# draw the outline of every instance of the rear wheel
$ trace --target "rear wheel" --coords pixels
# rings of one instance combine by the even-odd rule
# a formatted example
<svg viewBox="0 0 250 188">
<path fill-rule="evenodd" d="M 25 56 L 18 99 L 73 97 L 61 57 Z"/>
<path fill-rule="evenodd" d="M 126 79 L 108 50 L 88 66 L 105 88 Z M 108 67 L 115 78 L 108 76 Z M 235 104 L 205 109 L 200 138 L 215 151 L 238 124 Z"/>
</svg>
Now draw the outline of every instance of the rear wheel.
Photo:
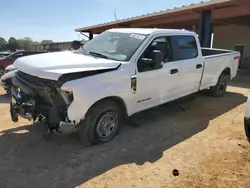
<svg viewBox="0 0 250 188">
<path fill-rule="evenodd" d="M 122 124 L 123 116 L 121 109 L 114 101 L 110 100 L 104 100 L 91 107 L 85 118 L 79 125 L 79 135 L 80 139 L 83 144 L 88 146 L 100 143 L 104 143 L 110 141 L 116 134 L 117 133 L 120 126 Z"/>
<path fill-rule="evenodd" d="M 219 78 L 219 79 L 216 85 L 212 87 L 211 87 L 210 91 L 211 91 L 212 96 L 217 97 L 223 97 L 225 95 L 228 83 L 229 77 L 228 75 L 221 75 Z"/>
</svg>

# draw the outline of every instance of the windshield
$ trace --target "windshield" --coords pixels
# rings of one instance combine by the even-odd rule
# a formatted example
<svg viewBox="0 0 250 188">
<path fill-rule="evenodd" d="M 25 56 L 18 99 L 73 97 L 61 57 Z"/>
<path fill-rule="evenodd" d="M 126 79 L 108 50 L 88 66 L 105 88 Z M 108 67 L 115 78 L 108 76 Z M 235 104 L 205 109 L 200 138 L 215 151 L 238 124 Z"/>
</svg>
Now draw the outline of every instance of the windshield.
<svg viewBox="0 0 250 188">
<path fill-rule="evenodd" d="M 121 61 L 129 61 L 133 55 L 145 39 L 147 35 L 131 33 L 114 32 L 106 31 L 87 42 L 83 47 L 83 49 L 87 54 L 98 57 L 110 59 Z"/>
</svg>

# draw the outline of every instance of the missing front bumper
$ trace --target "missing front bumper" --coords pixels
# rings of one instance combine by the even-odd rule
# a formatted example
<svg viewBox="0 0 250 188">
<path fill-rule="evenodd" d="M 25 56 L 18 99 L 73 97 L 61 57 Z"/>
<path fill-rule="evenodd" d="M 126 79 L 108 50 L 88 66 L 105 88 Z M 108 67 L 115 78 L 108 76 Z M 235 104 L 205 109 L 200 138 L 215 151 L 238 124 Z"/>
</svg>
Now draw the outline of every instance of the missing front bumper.
<svg viewBox="0 0 250 188">
<path fill-rule="evenodd" d="M 13 122 L 17 122 L 18 120 L 18 116 L 20 116 L 25 119 L 28 119 L 29 121 L 33 120 L 33 114 L 26 111 L 26 109 L 19 105 L 17 101 L 13 96 L 12 101 L 10 104 L 10 112 L 11 118 Z M 66 134 L 77 132 L 78 128 L 79 127 L 75 124 L 70 122 L 64 121 L 60 121 L 59 126 L 56 130 L 61 133 Z"/>
<path fill-rule="evenodd" d="M 11 118 L 13 122 L 17 122 L 18 120 L 18 116 L 20 116 L 24 118 L 24 119 L 28 119 L 30 122 L 33 118 L 33 116 L 31 112 L 27 112 L 26 109 L 21 106 L 18 105 L 16 100 L 13 96 L 12 98 L 12 102 L 10 104 L 10 112 Z"/>
</svg>

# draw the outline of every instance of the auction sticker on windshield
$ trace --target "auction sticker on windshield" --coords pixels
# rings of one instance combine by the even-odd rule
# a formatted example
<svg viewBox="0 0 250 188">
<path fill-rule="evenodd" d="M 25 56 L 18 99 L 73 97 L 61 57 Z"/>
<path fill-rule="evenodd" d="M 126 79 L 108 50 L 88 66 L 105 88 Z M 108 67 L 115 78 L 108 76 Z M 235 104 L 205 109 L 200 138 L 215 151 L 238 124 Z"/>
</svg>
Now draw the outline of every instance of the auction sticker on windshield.
<svg viewBox="0 0 250 188">
<path fill-rule="evenodd" d="M 130 37 L 136 38 L 140 40 L 142 40 L 146 37 L 144 35 L 136 34 L 131 34 Z"/>
</svg>

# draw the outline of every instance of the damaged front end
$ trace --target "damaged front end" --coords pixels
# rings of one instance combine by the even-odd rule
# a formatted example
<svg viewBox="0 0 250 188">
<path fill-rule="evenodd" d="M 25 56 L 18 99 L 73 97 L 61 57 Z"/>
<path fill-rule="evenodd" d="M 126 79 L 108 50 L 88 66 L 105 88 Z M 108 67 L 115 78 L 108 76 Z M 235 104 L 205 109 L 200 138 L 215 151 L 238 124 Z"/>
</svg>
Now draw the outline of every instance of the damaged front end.
<svg viewBox="0 0 250 188">
<path fill-rule="evenodd" d="M 18 115 L 26 119 L 36 121 L 45 121 L 47 126 L 50 131 L 66 132 L 73 131 L 77 129 L 77 127 L 74 123 L 69 121 L 67 117 L 67 111 L 68 107 L 74 100 L 73 96 L 73 92 L 70 90 L 62 90 L 61 87 L 63 83 L 59 81 L 55 80 L 51 80 L 45 79 L 30 75 L 20 71 L 17 71 L 13 80 L 13 85 L 11 89 L 12 97 L 12 101 L 10 105 L 10 111 L 11 117 L 14 122 L 18 122 Z"/>
</svg>

